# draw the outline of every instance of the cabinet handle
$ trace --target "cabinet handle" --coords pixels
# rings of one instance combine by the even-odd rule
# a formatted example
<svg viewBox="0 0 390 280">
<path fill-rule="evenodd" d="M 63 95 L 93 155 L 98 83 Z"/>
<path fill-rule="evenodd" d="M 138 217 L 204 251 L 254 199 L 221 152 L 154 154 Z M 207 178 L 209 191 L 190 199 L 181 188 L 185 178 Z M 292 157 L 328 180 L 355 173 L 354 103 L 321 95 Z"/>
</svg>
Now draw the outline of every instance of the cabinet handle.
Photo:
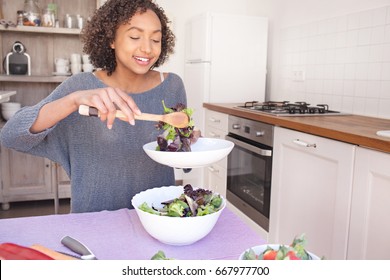
<svg viewBox="0 0 390 280">
<path fill-rule="evenodd" d="M 209 119 L 211 122 L 218 123 L 220 123 L 220 120 L 218 119 L 216 119 L 212 117 Z"/>
<path fill-rule="evenodd" d="M 294 141 L 293 139 L 293 143 L 294 143 L 301 146 L 307 147 L 311 147 L 316 148 L 316 144 L 315 143 L 311 144 L 306 142 L 299 139 L 295 139 Z"/>
<path fill-rule="evenodd" d="M 213 132 L 210 132 L 209 135 L 213 138 L 220 138 L 220 135 Z"/>
<path fill-rule="evenodd" d="M 215 167 L 209 166 L 208 169 L 209 171 L 215 173 L 219 173 L 219 170 L 214 168 Z"/>
</svg>

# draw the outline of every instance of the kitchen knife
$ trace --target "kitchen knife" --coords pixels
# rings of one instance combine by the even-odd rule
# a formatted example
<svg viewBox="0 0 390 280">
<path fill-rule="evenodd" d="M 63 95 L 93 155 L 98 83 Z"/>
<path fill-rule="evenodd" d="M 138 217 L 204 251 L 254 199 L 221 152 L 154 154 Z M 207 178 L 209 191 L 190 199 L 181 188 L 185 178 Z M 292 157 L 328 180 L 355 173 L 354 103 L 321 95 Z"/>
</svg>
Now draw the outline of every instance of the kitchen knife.
<svg viewBox="0 0 390 280">
<path fill-rule="evenodd" d="M 61 239 L 61 243 L 74 252 L 75 252 L 81 255 L 81 259 L 84 260 L 97 260 L 97 259 L 90 249 L 87 248 L 84 244 L 77 240 L 69 236 L 66 236 Z"/>
</svg>

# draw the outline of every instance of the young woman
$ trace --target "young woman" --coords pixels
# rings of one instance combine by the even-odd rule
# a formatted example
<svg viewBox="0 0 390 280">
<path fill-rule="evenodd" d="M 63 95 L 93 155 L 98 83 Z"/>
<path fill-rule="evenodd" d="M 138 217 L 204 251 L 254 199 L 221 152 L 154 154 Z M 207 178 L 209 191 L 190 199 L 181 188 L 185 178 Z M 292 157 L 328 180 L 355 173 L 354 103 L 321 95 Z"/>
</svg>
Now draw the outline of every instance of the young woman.
<svg viewBox="0 0 390 280">
<path fill-rule="evenodd" d="M 93 73 L 80 73 L 69 78 L 60 85 L 46 98 L 34 106 L 25 107 L 10 119 L 1 132 L 1 141 L 4 146 L 23 152 L 48 158 L 61 164 L 71 179 L 71 212 L 85 212 L 131 208 L 131 199 L 138 192 L 149 188 L 174 185 L 174 172 L 172 168 L 155 163 L 144 152 L 142 146 L 146 143 L 156 140 L 161 131 L 157 130 L 154 122 L 134 121 L 134 114 L 146 113 L 163 114 L 162 100 L 168 108 L 180 103 L 186 104 L 186 96 L 182 80 L 174 73 L 161 73 L 152 69 L 163 64 L 173 51 L 174 43 L 174 36 L 168 26 L 168 20 L 163 10 L 150 0 L 110 0 L 97 10 L 83 31 L 84 52 L 90 55 L 91 62 L 98 70 Z M 83 104 L 98 108 L 101 114 L 100 118 L 81 116 L 78 112 L 78 107 Z M 117 108 L 125 113 L 129 121 L 115 120 L 115 112 Z"/>
</svg>

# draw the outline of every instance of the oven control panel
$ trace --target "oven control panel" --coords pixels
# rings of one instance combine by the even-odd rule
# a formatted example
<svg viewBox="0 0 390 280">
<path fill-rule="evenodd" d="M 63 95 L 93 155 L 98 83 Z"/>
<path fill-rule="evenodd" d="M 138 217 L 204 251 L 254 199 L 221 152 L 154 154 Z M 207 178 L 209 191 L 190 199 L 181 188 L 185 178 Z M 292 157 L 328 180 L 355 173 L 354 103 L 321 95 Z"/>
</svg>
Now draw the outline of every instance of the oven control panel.
<svg viewBox="0 0 390 280">
<path fill-rule="evenodd" d="M 237 135 L 268 146 L 273 147 L 273 125 L 268 124 L 243 118 L 229 115 L 228 125 L 229 123 L 228 129 L 229 133 Z"/>
</svg>

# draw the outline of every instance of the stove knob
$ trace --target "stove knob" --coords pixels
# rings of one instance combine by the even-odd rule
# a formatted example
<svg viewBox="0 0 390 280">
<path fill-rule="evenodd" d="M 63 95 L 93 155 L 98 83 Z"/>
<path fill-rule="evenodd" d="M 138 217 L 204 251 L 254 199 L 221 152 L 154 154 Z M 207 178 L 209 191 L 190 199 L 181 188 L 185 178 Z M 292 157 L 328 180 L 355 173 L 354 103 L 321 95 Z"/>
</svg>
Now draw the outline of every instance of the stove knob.
<svg viewBox="0 0 390 280">
<path fill-rule="evenodd" d="M 255 137 L 261 137 L 265 135 L 265 132 L 263 131 L 256 131 L 255 135 L 257 136 Z"/>
</svg>

